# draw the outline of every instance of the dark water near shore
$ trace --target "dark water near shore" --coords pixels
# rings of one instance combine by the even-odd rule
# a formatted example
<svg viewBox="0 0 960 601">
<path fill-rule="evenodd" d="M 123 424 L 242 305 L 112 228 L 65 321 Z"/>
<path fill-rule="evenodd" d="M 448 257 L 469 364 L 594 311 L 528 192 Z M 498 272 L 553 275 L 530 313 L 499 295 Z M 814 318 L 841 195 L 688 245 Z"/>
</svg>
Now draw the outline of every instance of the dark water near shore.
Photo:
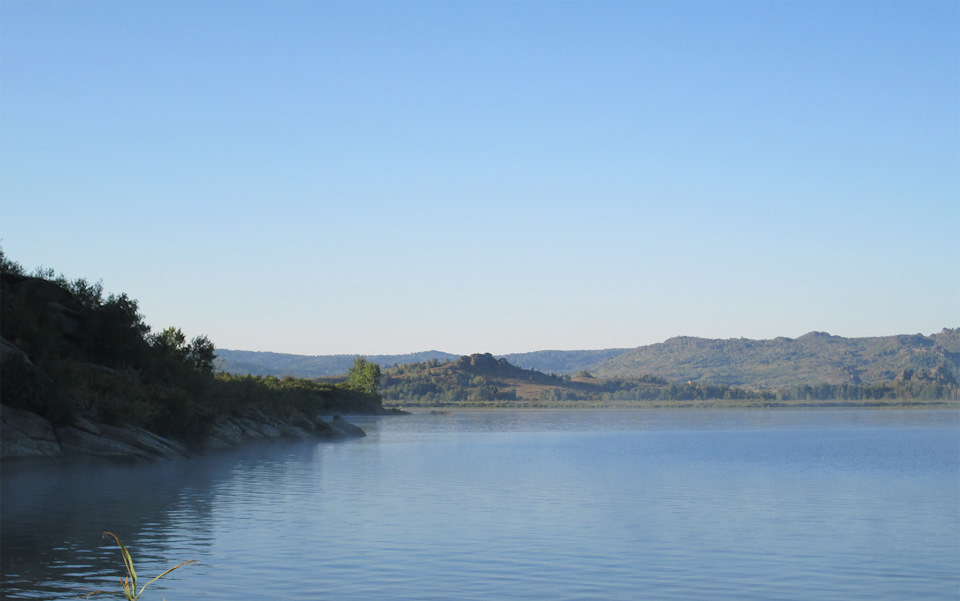
<svg viewBox="0 0 960 601">
<path fill-rule="evenodd" d="M 304 442 L 260 445 L 221 455 L 149 466 L 2 466 L 0 553 L 3 599 L 72 599 L 93 589 L 119 591 L 120 555 L 100 534 L 104 529 L 118 533 L 132 551 L 141 575 L 151 577 L 184 559 L 199 559 L 147 590 L 144 600 L 454 600 L 707 599 L 884 600 L 960 598 L 960 413 L 953 411 L 686 411 L 672 412 L 468 413 L 353 419 L 369 433 L 365 439 L 333 443 Z"/>
</svg>

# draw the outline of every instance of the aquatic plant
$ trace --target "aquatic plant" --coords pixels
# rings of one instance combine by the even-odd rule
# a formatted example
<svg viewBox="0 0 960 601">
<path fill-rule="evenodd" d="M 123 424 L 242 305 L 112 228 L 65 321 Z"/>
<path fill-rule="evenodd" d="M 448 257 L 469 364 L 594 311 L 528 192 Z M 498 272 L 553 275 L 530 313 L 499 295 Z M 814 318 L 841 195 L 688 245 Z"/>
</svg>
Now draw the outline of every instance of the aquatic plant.
<svg viewBox="0 0 960 601">
<path fill-rule="evenodd" d="M 125 597 L 127 601 L 135 601 L 139 600 L 145 589 L 151 584 L 167 575 L 177 569 L 185 565 L 196 562 L 198 560 L 190 560 L 177 565 L 167 570 L 161 574 L 155 577 L 137 590 L 138 577 L 133 564 L 132 556 L 117 535 L 111 532 L 103 532 L 104 537 L 111 536 L 119 546 L 121 551 L 127 576 L 121 578 L 121 584 Z M 101 593 L 103 591 L 97 591 L 93 594 Z"/>
</svg>

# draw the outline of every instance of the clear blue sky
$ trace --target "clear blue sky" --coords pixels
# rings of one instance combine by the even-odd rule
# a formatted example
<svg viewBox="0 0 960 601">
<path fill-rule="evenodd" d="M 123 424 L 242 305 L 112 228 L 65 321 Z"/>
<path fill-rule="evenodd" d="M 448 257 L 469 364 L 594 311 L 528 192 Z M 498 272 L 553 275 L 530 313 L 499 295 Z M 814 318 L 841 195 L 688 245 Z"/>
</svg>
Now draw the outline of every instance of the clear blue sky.
<svg viewBox="0 0 960 601">
<path fill-rule="evenodd" d="M 846 336 L 931 333 L 960 324 L 960 2 L 50 2 L 6 0 L 0 4 L 0 235 L 4 253 L 29 269 L 42 265 L 74 278 L 102 279 L 106 290 L 137 298 L 148 325 L 208 335 L 218 347 L 307 354 L 412 352 L 433 349 L 458 353 L 632 347 L 676 336 L 772 338 L 818 330 Z"/>
</svg>

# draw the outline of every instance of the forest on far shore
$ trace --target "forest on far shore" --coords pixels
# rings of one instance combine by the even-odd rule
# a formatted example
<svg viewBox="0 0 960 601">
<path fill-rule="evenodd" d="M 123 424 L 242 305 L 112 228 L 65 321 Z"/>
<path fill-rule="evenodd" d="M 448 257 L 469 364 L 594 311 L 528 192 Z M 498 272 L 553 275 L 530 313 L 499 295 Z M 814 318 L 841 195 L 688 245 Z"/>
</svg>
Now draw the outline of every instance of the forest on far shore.
<svg viewBox="0 0 960 601">
<path fill-rule="evenodd" d="M 960 406 L 960 389 L 949 371 L 936 369 L 889 381 L 863 385 L 837 384 L 798 385 L 779 389 L 759 389 L 718 384 L 686 382 L 680 383 L 650 375 L 633 378 L 598 378 L 586 370 L 574 376 L 544 373 L 520 368 L 489 354 L 477 354 L 452 361 L 433 361 L 395 366 L 384 371 L 380 389 L 385 404 L 409 407 L 578 408 L 712 406 L 719 407 L 886 406 L 922 405 L 927 406 Z"/>
</svg>

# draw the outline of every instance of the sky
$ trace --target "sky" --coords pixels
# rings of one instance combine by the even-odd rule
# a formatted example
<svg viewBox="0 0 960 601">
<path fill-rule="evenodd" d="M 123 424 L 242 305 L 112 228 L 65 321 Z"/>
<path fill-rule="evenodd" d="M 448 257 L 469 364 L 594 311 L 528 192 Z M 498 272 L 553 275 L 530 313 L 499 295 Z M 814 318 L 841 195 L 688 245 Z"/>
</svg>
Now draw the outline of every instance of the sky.
<svg viewBox="0 0 960 601">
<path fill-rule="evenodd" d="M 0 4 L 0 247 L 24 268 L 48 267 L 72 279 L 102 280 L 105 291 L 132 296 L 154 331 L 177 325 L 190 337 L 204 333 L 220 348 L 303 354 L 389 354 L 436 350 L 464 354 L 637 347 L 677 336 L 763 339 L 822 331 L 847 337 L 933 332 L 960 325 L 960 2 L 493 2 L 322 2 L 300 1 L 61 2 L 5 0 Z"/>
</svg>

